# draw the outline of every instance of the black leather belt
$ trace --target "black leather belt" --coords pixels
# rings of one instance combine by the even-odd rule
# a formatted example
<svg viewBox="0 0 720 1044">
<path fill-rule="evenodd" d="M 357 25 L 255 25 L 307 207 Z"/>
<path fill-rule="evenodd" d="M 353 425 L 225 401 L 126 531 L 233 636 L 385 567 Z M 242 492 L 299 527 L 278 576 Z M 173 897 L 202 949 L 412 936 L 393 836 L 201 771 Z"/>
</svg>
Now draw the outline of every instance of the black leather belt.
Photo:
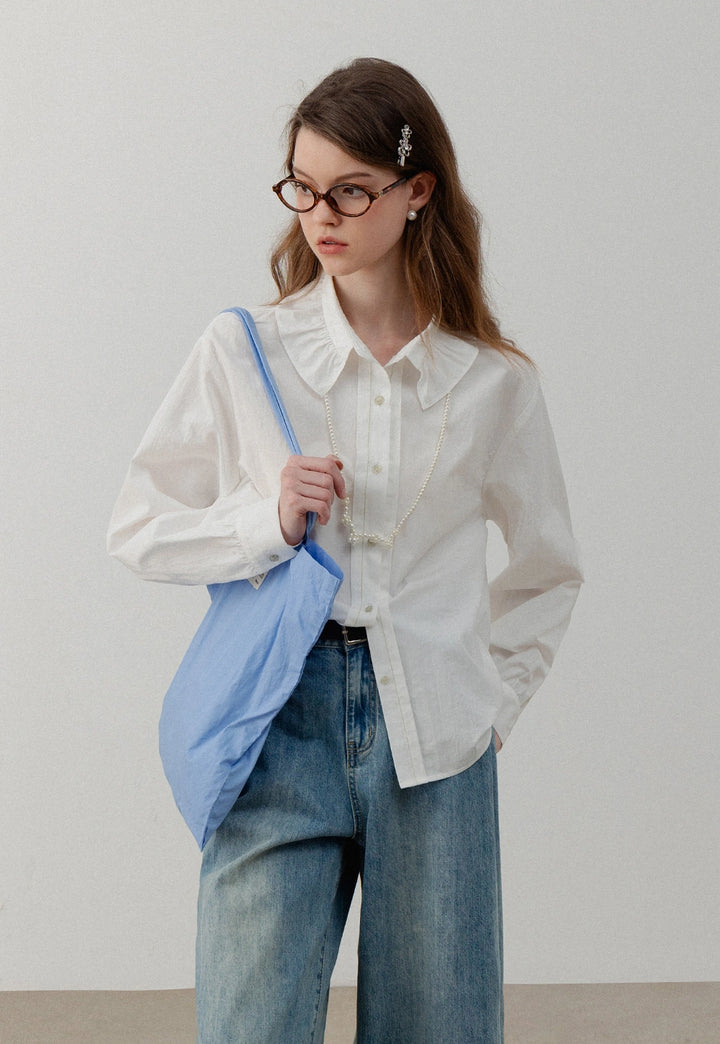
<svg viewBox="0 0 720 1044">
<path fill-rule="evenodd" d="M 367 641 L 367 633 L 365 627 L 348 627 L 340 624 L 333 620 L 329 620 L 324 627 L 319 639 L 321 641 L 342 641 L 347 645 L 359 644 Z"/>
</svg>

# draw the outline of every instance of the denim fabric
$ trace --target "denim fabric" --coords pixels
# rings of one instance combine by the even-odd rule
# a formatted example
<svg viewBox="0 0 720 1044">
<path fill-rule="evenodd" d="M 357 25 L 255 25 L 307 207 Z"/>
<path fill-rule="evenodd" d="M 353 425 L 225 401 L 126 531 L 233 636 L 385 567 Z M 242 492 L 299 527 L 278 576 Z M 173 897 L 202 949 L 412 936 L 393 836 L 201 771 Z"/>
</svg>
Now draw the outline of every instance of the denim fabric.
<svg viewBox="0 0 720 1044">
<path fill-rule="evenodd" d="M 359 948 L 357 1044 L 501 1044 L 503 1039 L 501 907 L 495 750 L 493 744 L 471 768 L 447 779 L 401 790 L 397 784 L 367 645 L 339 642 L 319 642 L 311 652 L 299 685 L 274 722 L 258 762 L 239 799 L 204 851 L 198 908 L 197 999 L 199 1044 L 322 1044 L 330 978 L 358 874 L 363 886 Z"/>
</svg>

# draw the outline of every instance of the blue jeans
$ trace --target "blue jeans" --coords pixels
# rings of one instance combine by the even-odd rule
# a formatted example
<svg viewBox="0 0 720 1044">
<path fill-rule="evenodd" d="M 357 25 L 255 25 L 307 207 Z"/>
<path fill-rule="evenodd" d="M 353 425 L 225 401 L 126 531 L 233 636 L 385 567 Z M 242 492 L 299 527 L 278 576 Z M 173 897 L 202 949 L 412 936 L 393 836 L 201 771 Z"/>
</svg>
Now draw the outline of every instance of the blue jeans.
<svg viewBox="0 0 720 1044">
<path fill-rule="evenodd" d="M 495 752 L 492 744 L 475 765 L 451 778 L 402 790 L 397 785 L 367 644 L 321 641 L 311 652 L 298 687 L 273 724 L 258 763 L 231 812 L 206 847 L 202 864 L 198 909 L 197 970 L 198 1041 L 207 1044 L 322 1044 L 331 974 L 357 878 L 362 881 L 358 992 L 357 1044 L 501 1044 L 503 1037 L 501 905 Z"/>
</svg>

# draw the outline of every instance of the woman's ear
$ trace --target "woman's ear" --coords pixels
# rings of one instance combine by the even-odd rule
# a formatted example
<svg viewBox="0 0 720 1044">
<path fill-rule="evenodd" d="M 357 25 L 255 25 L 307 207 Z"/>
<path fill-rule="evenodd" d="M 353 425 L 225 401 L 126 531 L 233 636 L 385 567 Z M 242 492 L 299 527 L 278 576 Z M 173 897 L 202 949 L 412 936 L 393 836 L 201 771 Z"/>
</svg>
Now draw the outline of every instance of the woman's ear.
<svg viewBox="0 0 720 1044">
<path fill-rule="evenodd" d="M 408 202 L 408 206 L 413 210 L 418 211 L 427 203 L 431 196 L 436 183 L 436 176 L 432 173 L 428 171 L 422 171 L 411 178 L 409 184 L 411 189 L 411 193 Z"/>
</svg>

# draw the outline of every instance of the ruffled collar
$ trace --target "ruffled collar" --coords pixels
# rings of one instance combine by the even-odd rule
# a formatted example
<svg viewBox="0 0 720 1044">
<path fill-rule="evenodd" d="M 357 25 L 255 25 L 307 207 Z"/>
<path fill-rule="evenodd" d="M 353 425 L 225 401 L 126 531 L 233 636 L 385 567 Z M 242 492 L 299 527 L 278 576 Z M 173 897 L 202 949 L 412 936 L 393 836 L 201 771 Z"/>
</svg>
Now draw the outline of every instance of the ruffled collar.
<svg viewBox="0 0 720 1044">
<path fill-rule="evenodd" d="M 364 358 L 373 359 L 370 351 L 350 326 L 337 300 L 332 278 L 323 274 L 313 285 L 279 304 L 276 311 L 278 330 L 288 355 L 301 378 L 320 396 L 326 395 L 341 374 L 351 351 Z M 431 323 L 422 334 L 415 337 L 396 354 L 386 366 L 394 366 L 406 357 L 418 372 L 418 398 L 423 409 L 430 407 L 450 391 L 468 371 L 478 356 L 478 348 L 471 343 L 441 330 Z"/>
</svg>

